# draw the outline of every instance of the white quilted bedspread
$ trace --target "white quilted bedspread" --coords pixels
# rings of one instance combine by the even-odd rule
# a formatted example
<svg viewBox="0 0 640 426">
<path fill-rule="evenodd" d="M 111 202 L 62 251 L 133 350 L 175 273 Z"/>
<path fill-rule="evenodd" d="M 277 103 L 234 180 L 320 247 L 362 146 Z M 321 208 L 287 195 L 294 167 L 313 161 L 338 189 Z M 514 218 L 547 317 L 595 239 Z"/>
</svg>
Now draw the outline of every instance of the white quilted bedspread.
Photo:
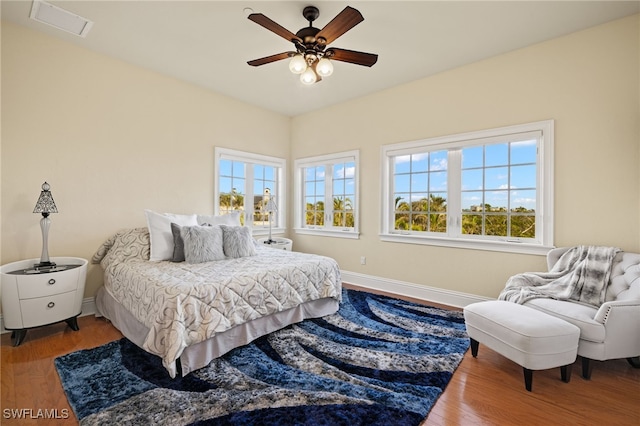
<svg viewBox="0 0 640 426">
<path fill-rule="evenodd" d="M 175 362 L 186 347 L 204 340 L 240 324 L 271 314 L 292 308 L 302 303 L 327 297 L 339 300 L 341 296 L 341 282 L 340 271 L 336 261 L 329 257 L 258 247 L 256 256 L 196 264 L 148 261 L 144 229 L 140 228 L 113 236 L 94 257 L 93 262 L 100 261 L 105 271 L 105 286 L 111 295 L 150 330 L 144 343 L 144 349 L 159 356 L 172 377 L 176 374 Z"/>
</svg>

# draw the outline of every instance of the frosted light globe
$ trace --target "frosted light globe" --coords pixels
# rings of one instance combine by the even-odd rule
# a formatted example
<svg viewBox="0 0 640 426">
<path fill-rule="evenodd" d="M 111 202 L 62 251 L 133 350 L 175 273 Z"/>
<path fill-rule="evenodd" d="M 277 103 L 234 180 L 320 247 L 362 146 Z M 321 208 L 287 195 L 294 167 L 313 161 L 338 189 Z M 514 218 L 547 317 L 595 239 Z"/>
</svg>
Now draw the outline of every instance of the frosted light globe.
<svg viewBox="0 0 640 426">
<path fill-rule="evenodd" d="M 289 63 L 289 68 L 292 73 L 297 74 L 301 74 L 306 70 L 307 66 L 307 64 L 302 54 L 298 54 L 294 56 L 293 57 Z"/>
<path fill-rule="evenodd" d="M 325 77 L 330 76 L 333 72 L 333 66 L 330 60 L 326 58 L 321 58 L 323 59 L 320 59 L 316 67 L 316 71 L 320 76 Z"/>
<path fill-rule="evenodd" d="M 310 85 L 316 82 L 317 78 L 315 73 L 311 67 L 309 67 L 300 75 L 300 79 L 303 84 Z"/>
</svg>

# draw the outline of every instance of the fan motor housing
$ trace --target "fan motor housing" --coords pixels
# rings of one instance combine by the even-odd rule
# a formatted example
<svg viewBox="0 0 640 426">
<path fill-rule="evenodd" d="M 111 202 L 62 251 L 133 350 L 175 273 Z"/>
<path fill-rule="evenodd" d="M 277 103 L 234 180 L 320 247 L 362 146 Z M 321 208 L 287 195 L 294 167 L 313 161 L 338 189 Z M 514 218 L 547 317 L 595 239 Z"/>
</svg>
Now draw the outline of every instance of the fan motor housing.
<svg viewBox="0 0 640 426">
<path fill-rule="evenodd" d="M 320 31 L 320 29 L 313 27 L 312 23 L 319 17 L 319 9 L 313 6 L 308 6 L 303 9 L 302 15 L 309 22 L 309 26 L 301 29 L 295 35 L 300 38 L 307 47 L 311 47 L 309 45 L 316 43 L 316 36 Z"/>
<path fill-rule="evenodd" d="M 303 40 L 304 44 L 310 43 L 314 43 L 316 40 L 316 36 L 320 30 L 320 29 L 310 26 L 311 27 L 306 27 L 299 30 L 296 34 L 296 36 Z"/>
</svg>

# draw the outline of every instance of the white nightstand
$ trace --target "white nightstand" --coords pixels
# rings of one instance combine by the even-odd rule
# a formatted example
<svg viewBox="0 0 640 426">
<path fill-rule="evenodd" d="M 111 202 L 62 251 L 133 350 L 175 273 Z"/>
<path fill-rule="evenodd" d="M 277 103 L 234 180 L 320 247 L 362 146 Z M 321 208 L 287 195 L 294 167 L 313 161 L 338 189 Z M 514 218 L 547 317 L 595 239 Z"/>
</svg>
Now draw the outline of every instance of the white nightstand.
<svg viewBox="0 0 640 426">
<path fill-rule="evenodd" d="M 68 257 L 58 257 L 49 259 L 56 264 L 55 268 L 48 270 L 35 270 L 33 265 L 39 263 L 40 259 L 24 260 L 3 265 L 0 270 L 4 327 L 8 330 L 12 330 L 12 337 L 15 337 L 14 346 L 20 345 L 26 335 L 28 329 L 64 321 L 74 330 L 78 331 L 77 318 L 81 312 L 88 261 L 82 258 Z"/>
<path fill-rule="evenodd" d="M 272 238 L 272 242 L 268 244 L 268 238 L 262 238 L 257 240 L 259 244 L 268 247 L 281 250 L 292 251 L 292 240 L 285 238 Z"/>
</svg>

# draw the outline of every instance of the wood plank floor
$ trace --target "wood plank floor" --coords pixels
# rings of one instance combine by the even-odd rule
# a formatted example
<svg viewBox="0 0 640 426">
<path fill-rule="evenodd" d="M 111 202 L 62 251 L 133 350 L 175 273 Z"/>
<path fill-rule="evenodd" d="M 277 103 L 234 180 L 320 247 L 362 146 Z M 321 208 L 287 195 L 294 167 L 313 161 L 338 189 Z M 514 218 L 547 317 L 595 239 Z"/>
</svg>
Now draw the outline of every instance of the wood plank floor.
<svg viewBox="0 0 640 426">
<path fill-rule="evenodd" d="M 588 381 L 581 379 L 579 359 L 573 366 L 571 381 L 567 383 L 561 382 L 559 369 L 536 371 L 533 376 L 533 392 L 525 391 L 522 368 L 481 345 L 476 359 L 468 351 L 446 390 L 439 398 L 422 426 L 462 425 L 640 425 L 640 369 L 634 369 L 624 360 L 596 362 L 593 367 L 592 379 Z M 64 394 L 52 360 L 58 356 L 86 348 L 95 347 L 120 338 L 121 334 L 108 321 L 90 316 L 79 318 L 80 331 L 74 332 L 63 323 L 29 331 L 24 342 L 18 347 L 11 346 L 10 333 L 0 336 L 0 363 L 1 369 L 0 404 L 1 412 L 0 423 L 4 425 L 71 425 L 77 423 Z M 59 418 L 51 419 L 38 418 L 39 410 L 45 410 Z M 11 418 L 16 409 L 30 418 Z"/>
</svg>

